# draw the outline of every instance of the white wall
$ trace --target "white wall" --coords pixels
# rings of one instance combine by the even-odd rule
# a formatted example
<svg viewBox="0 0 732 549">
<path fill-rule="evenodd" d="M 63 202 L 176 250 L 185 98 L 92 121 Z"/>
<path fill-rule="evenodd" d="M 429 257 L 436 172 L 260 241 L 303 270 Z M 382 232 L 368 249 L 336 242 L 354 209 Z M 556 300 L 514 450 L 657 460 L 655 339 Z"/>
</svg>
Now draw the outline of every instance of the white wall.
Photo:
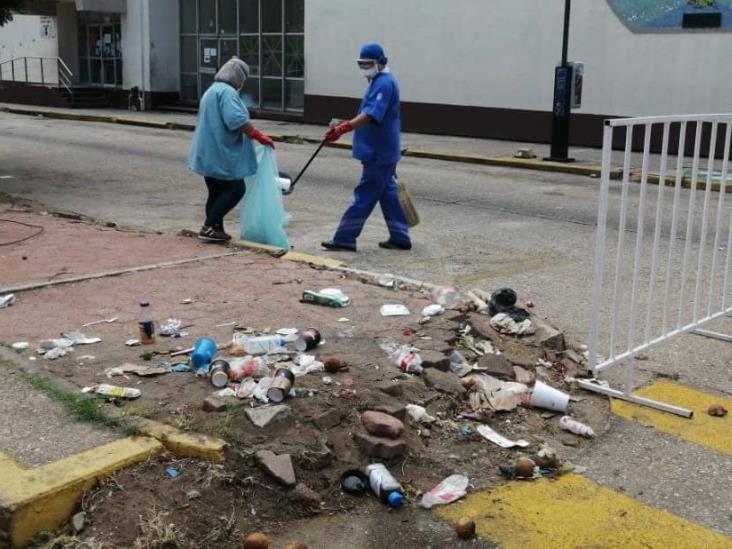
<svg viewBox="0 0 732 549">
<path fill-rule="evenodd" d="M 365 86 L 354 62 L 362 42 L 381 41 L 400 83 L 403 101 L 547 111 L 551 108 L 554 65 L 560 60 L 564 2 L 539 0 L 463 0 L 449 3 L 408 0 L 385 2 L 358 2 L 354 0 L 307 0 L 305 15 L 306 94 L 360 97 Z M 583 108 L 577 112 L 610 115 L 636 115 L 719 111 L 732 112 L 732 66 L 728 60 L 732 37 L 731 32 L 630 33 L 604 0 L 584 1 L 572 4 L 569 59 L 585 63 Z"/>
<path fill-rule="evenodd" d="M 79 70 L 78 33 L 77 14 L 74 4 L 61 2 L 57 4 L 58 38 L 58 55 L 64 61 L 71 71 L 74 76 L 75 82 L 78 82 Z"/>
<path fill-rule="evenodd" d="M 127 0 L 127 12 L 121 15 L 121 33 L 123 68 L 123 87 L 127 89 L 136 86 L 145 91 L 150 91 L 149 64 L 149 28 L 149 13 L 147 9 L 149 0 Z M 143 50 L 142 54 L 145 59 L 141 59 L 141 47 Z M 140 28 L 142 24 L 142 34 Z"/>
<path fill-rule="evenodd" d="M 0 62 L 16 57 L 34 56 L 39 57 L 58 57 L 57 39 L 41 38 L 41 16 L 33 15 L 21 15 L 15 14 L 12 21 L 0 28 Z M 57 30 L 56 17 L 52 17 L 54 24 Z"/>
</svg>

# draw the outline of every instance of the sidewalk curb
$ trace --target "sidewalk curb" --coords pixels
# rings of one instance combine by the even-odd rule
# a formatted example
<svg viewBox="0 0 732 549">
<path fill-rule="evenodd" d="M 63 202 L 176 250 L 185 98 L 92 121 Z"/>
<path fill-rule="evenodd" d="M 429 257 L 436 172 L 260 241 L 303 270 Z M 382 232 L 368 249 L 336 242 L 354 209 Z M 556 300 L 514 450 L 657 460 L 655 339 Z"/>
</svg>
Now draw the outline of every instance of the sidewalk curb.
<svg viewBox="0 0 732 549">
<path fill-rule="evenodd" d="M 320 256 L 289 251 L 273 246 L 245 240 L 235 239 L 230 242 L 230 246 L 246 249 L 258 253 L 268 254 L 273 257 L 310 265 L 318 267 L 333 268 L 344 267 L 346 264 L 342 261 Z"/>
<path fill-rule="evenodd" d="M 53 531 L 64 523 L 73 512 L 83 494 L 101 480 L 128 466 L 150 459 L 161 452 L 164 447 L 157 440 L 147 437 L 127 437 L 68 457 L 41 467 L 29 469 L 15 465 L 4 459 L 0 478 L 0 541 L 2 546 L 25 547 L 40 530 Z"/>
<path fill-rule="evenodd" d="M 225 457 L 224 452 L 228 445 L 226 441 L 203 434 L 183 431 L 170 425 L 145 418 L 134 416 L 123 416 L 142 434 L 155 439 L 177 457 L 185 457 L 218 463 L 224 462 Z"/>
</svg>

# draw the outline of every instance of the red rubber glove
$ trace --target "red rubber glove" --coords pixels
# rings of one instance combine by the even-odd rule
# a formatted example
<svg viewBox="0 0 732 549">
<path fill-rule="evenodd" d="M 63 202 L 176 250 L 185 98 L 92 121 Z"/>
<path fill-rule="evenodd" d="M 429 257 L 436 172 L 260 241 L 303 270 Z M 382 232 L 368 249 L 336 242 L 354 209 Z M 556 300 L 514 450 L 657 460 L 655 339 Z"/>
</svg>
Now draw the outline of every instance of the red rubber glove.
<svg viewBox="0 0 732 549">
<path fill-rule="evenodd" d="M 268 146 L 275 149 L 274 142 L 270 137 L 263 133 L 258 129 L 254 128 L 254 129 L 245 135 L 251 139 L 257 141 L 263 145 Z"/>
<path fill-rule="evenodd" d="M 350 121 L 344 121 L 335 127 L 328 130 L 325 135 L 325 140 L 328 142 L 334 142 L 338 140 L 342 135 L 351 131 L 354 129 Z"/>
</svg>

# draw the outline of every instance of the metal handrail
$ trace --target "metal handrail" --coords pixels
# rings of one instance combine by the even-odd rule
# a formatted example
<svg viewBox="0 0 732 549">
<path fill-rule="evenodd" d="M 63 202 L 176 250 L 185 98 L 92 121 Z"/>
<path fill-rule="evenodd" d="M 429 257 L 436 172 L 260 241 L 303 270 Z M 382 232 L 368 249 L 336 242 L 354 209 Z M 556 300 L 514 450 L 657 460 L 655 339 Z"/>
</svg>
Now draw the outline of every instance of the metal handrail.
<svg viewBox="0 0 732 549">
<path fill-rule="evenodd" d="M 59 57 L 23 56 L 25 57 L 15 57 L 11 59 L 0 62 L 0 80 L 3 80 L 3 66 L 10 63 L 11 80 L 24 82 L 33 84 L 38 82 L 31 82 L 29 78 L 28 61 L 32 62 L 35 60 L 39 61 L 40 71 L 40 84 L 45 86 L 46 82 L 44 67 L 44 61 L 52 62 L 56 62 L 56 72 L 58 80 L 58 84 L 64 88 L 70 95 L 73 95 L 72 87 L 73 81 L 73 73 L 65 62 Z M 23 64 L 23 79 L 16 79 L 16 71 L 15 66 L 20 60 Z"/>
</svg>

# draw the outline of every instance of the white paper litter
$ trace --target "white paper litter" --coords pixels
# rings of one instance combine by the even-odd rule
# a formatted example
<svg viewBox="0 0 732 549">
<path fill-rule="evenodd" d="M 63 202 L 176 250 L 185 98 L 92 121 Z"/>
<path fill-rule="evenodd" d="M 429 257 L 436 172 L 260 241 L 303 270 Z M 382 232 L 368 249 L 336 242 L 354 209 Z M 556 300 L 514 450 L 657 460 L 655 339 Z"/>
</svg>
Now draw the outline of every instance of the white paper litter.
<svg viewBox="0 0 732 549">
<path fill-rule="evenodd" d="M 410 315 L 410 311 L 405 305 L 399 304 L 384 304 L 380 310 L 381 315 L 386 317 L 393 316 L 405 316 Z"/>
<path fill-rule="evenodd" d="M 436 421 L 436 418 L 428 414 L 425 408 L 421 406 L 413 404 L 407 404 L 405 407 L 407 412 L 411 419 L 418 423 L 430 423 Z"/>
<path fill-rule="evenodd" d="M 491 326 L 500 333 L 519 336 L 530 335 L 534 334 L 536 330 L 530 319 L 527 319 L 519 323 L 514 320 L 506 313 L 499 313 L 491 318 Z"/>
<path fill-rule="evenodd" d="M 70 332 L 66 332 L 62 334 L 63 337 L 71 342 L 71 345 L 85 345 L 97 343 L 103 341 L 98 337 L 89 337 L 79 331 L 74 331 Z"/>
<path fill-rule="evenodd" d="M 20 341 L 22 342 L 16 342 L 11 345 L 12 349 L 16 351 L 16 352 L 20 352 L 29 348 L 29 343 L 24 341 Z"/>
<path fill-rule="evenodd" d="M 488 426 L 483 424 L 477 427 L 476 429 L 481 436 L 503 448 L 507 449 L 517 447 L 525 448 L 529 446 L 528 442 L 522 439 L 514 441 L 509 439 L 498 433 Z"/>
<path fill-rule="evenodd" d="M 3 296 L 0 296 L 0 309 L 9 307 L 10 306 L 14 305 L 15 301 L 16 301 L 15 296 L 14 294 L 7 294 Z"/>
<path fill-rule="evenodd" d="M 452 475 L 446 478 L 431 490 L 424 495 L 420 503 L 420 507 L 429 509 L 435 506 L 449 504 L 465 496 L 467 491 L 469 480 L 466 476 L 457 474 L 458 475 Z"/>
<path fill-rule="evenodd" d="M 427 306 L 423 309 L 421 313 L 423 317 L 432 317 L 440 315 L 444 313 L 445 311 L 444 307 L 438 304 L 432 304 Z"/>
</svg>

